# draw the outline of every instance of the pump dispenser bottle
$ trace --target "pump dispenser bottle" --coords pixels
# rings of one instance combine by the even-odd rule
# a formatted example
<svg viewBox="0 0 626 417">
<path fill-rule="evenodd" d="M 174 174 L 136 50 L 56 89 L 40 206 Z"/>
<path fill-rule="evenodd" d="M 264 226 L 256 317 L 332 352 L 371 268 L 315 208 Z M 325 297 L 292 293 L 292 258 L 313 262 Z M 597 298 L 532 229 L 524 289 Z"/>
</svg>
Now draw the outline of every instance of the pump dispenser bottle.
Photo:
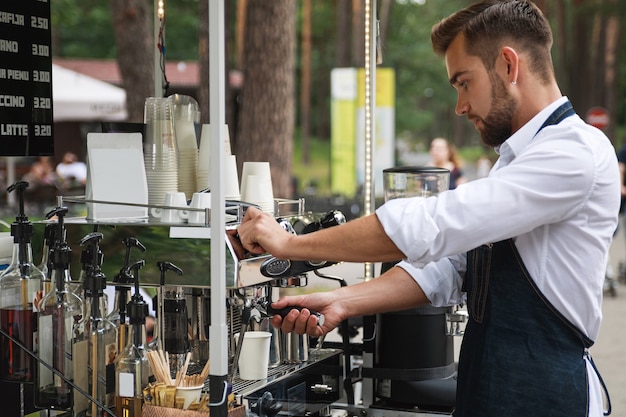
<svg viewBox="0 0 626 417">
<path fill-rule="evenodd" d="M 143 252 L 147 251 L 145 247 L 138 239 L 129 236 L 122 241 L 126 248 L 124 263 L 118 274 L 112 280 L 116 284 L 115 291 L 114 304 L 111 312 L 107 317 L 111 322 L 115 324 L 118 333 L 117 337 L 118 353 L 126 347 L 128 339 L 127 310 L 127 304 L 131 299 L 131 293 L 130 288 L 133 278 L 130 273 L 130 262 L 132 249 L 136 248 Z"/>
<path fill-rule="evenodd" d="M 130 327 L 128 343 L 116 360 L 116 391 L 115 404 L 117 416 L 134 417 L 140 417 L 142 413 L 143 390 L 148 384 L 152 373 L 149 363 L 147 353 L 149 349 L 147 342 L 146 327 L 146 317 L 148 313 L 148 306 L 139 292 L 139 271 L 146 262 L 140 259 L 129 267 L 133 272 L 135 292 L 127 306 Z"/>
<path fill-rule="evenodd" d="M 28 182 L 20 181 L 8 187 L 7 192 L 17 191 L 19 205 L 19 212 L 15 221 L 11 226 L 11 234 L 14 238 L 14 244 L 11 264 L 5 269 L 0 277 L 0 326 L 2 330 L 0 337 L 0 379 L 12 382 L 29 382 L 33 380 L 34 372 L 34 361 L 28 353 L 20 345 L 32 352 L 37 346 L 37 307 L 42 296 L 41 283 L 44 278 L 43 273 L 34 265 L 31 243 L 33 231 L 33 226 L 24 213 L 24 191 L 28 186 Z"/>
<path fill-rule="evenodd" d="M 164 307 L 164 288 L 167 271 L 172 271 L 179 275 L 183 275 L 183 270 L 172 263 L 167 261 L 158 261 L 157 266 L 160 272 L 160 284 L 157 290 L 157 295 L 153 304 L 155 307 L 157 323 L 156 322 L 154 336 L 150 344 L 151 348 L 154 350 L 164 350 L 164 322 L 165 318 Z"/>
<path fill-rule="evenodd" d="M 72 290 L 81 295 L 82 296 L 84 292 L 84 286 L 85 276 L 88 275 L 93 274 L 93 270 L 96 264 L 101 270 L 104 256 L 98 244 L 90 244 L 81 241 L 81 245 L 83 246 L 80 257 L 81 269 L 78 280 L 72 282 Z M 105 305 L 104 313 L 108 314 L 108 295 L 103 292 L 102 299 Z M 87 241 L 90 242 L 98 232 L 98 225 L 94 225 L 93 232 L 82 238 L 84 239 L 91 235 L 91 238 Z"/>
<path fill-rule="evenodd" d="M 87 261 L 86 254 L 91 255 L 90 266 L 83 265 L 83 282 L 85 297 L 85 314 L 86 318 L 82 332 L 82 340 L 88 347 L 87 385 L 92 399 L 91 403 L 85 411 L 83 415 L 100 417 L 109 415 L 97 404 L 102 404 L 109 408 L 113 408 L 115 380 L 114 362 L 118 353 L 116 339 L 116 327 L 106 316 L 106 302 L 103 296 L 106 285 L 106 278 L 101 269 L 102 253 L 98 245 L 104 235 L 98 232 L 92 232 L 84 237 L 80 243 L 86 248 L 83 252 L 83 261 Z"/>
<path fill-rule="evenodd" d="M 41 262 L 36 267 L 41 271 L 44 278 L 41 283 L 43 294 L 47 294 L 50 290 L 52 267 L 52 259 L 50 256 L 50 252 L 54 244 L 56 231 L 58 226 L 54 223 L 47 223 L 44 227 Z"/>
<path fill-rule="evenodd" d="M 52 234 L 53 238 L 50 254 L 51 268 L 51 287 L 40 303 L 40 311 L 38 315 L 38 324 L 40 341 L 39 348 L 39 356 L 42 363 L 38 363 L 34 403 L 36 407 L 45 409 L 68 410 L 73 406 L 72 389 L 68 381 L 73 381 L 73 360 L 72 341 L 74 324 L 81 318 L 83 305 L 81 299 L 69 289 L 71 280 L 69 269 L 71 258 L 71 249 L 65 241 L 64 217 L 67 212 L 67 207 L 57 207 L 46 215 L 47 219 L 57 216 L 56 231 Z M 57 372 L 53 372 L 46 364 L 53 367 Z"/>
</svg>

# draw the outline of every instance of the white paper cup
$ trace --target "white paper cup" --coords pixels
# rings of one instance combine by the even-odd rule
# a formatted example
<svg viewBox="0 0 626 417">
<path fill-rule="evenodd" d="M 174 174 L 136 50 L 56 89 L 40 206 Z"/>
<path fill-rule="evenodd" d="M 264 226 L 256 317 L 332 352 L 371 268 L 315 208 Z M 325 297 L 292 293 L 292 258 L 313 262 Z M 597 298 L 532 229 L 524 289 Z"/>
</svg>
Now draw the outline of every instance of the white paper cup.
<svg viewBox="0 0 626 417">
<path fill-rule="evenodd" d="M 271 179 L 257 175 L 248 175 L 247 180 L 246 193 L 241 197 L 246 202 L 258 205 L 265 212 L 273 214 L 274 210 L 274 203 Z"/>
<path fill-rule="evenodd" d="M 241 182 L 240 193 L 245 202 L 248 189 L 247 180 L 250 175 L 255 175 L 261 178 L 265 181 L 267 181 L 271 184 L 271 175 L 270 166 L 269 162 L 254 162 L 248 161 L 243 163 Z"/>
<path fill-rule="evenodd" d="M 201 135 L 199 148 L 198 165 L 198 170 L 209 170 L 210 156 L 211 147 L 210 134 L 210 124 L 203 124 L 201 130 Z"/>
<path fill-rule="evenodd" d="M 203 385 L 193 387 L 176 387 L 176 397 L 184 399 L 183 409 L 188 409 L 190 405 L 194 402 L 199 402 L 202 394 Z"/>
<path fill-rule="evenodd" d="M 194 193 L 192 196 L 190 207 L 194 209 L 204 209 L 211 208 L 211 193 Z M 189 212 L 188 223 L 193 224 L 205 224 L 206 212 L 204 211 L 196 211 L 194 210 Z"/>
<path fill-rule="evenodd" d="M 238 200 L 240 196 L 240 189 L 238 173 L 237 168 L 236 155 L 227 155 L 225 161 L 224 174 L 225 172 L 224 184 L 225 188 L 224 195 L 226 199 L 234 200 Z"/>
<path fill-rule="evenodd" d="M 150 211 L 153 217 L 160 218 L 161 222 L 166 223 L 184 223 L 189 215 L 189 210 L 176 210 L 168 208 L 164 209 L 158 208 L 152 208 Z M 184 192 L 166 192 L 165 195 L 163 205 L 169 207 L 175 207 L 188 208 L 186 196 Z"/>
<path fill-rule="evenodd" d="M 271 336 L 271 332 L 259 331 L 246 331 L 244 335 L 243 343 L 238 363 L 239 371 L 239 377 L 243 380 L 257 380 L 267 378 L 269 359 Z M 239 337 L 236 342 L 239 343 Z"/>
<path fill-rule="evenodd" d="M 189 216 L 189 210 L 175 210 L 171 209 L 151 208 L 150 214 L 154 217 L 159 218 L 162 223 L 169 223 L 178 224 L 185 223 Z"/>
</svg>

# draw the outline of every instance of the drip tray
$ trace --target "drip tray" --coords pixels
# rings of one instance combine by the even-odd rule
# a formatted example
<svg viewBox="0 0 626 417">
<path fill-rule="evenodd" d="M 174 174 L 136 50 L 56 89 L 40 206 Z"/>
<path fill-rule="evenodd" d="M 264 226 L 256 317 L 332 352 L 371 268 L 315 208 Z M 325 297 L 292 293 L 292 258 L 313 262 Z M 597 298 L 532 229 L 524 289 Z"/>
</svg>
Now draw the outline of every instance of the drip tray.
<svg viewBox="0 0 626 417">
<path fill-rule="evenodd" d="M 296 372 L 300 372 L 311 366 L 315 365 L 319 362 L 327 359 L 333 356 L 341 354 L 343 350 L 337 349 L 323 349 L 311 348 L 309 351 L 309 360 L 298 364 L 282 364 L 269 368 L 267 378 L 259 380 L 241 380 L 237 371 L 234 377 L 232 383 L 233 392 L 239 395 L 245 396 L 270 384 L 273 384 L 288 377 Z M 189 374 L 198 373 L 202 370 L 202 366 L 196 365 L 197 369 L 190 365 L 188 372 Z M 209 379 L 207 379 L 204 384 L 203 392 L 209 392 Z"/>
</svg>

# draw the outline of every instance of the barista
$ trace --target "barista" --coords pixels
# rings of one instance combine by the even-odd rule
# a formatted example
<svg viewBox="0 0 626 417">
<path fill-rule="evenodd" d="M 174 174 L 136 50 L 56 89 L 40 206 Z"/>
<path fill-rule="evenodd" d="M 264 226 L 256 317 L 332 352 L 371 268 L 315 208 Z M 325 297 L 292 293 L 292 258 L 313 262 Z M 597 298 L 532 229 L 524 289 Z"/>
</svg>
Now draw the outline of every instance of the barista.
<svg viewBox="0 0 626 417">
<path fill-rule="evenodd" d="M 414 308 L 419 304 L 456 305 L 466 297 L 470 316 L 460 353 L 455 416 L 505 416 L 550 415 L 555 416 L 602 415 L 602 384 L 587 351 L 597 336 L 601 321 L 601 300 L 607 253 L 617 222 L 620 183 L 614 149 L 606 136 L 577 116 L 556 83 L 550 55 L 552 36 L 549 24 L 536 5 L 526 0 L 478 2 L 434 25 L 431 36 L 434 51 L 444 57 L 450 83 L 458 94 L 456 113 L 472 122 L 486 145 L 494 147 L 501 156 L 488 176 L 430 198 L 391 199 L 374 213 L 340 226 L 302 235 L 287 234 L 272 217 L 250 208 L 237 232 L 245 249 L 256 254 L 268 252 L 281 259 L 366 262 L 405 260 L 376 279 L 329 292 L 283 297 L 273 307 L 302 306 L 303 311 L 293 310 L 283 319 L 275 315 L 272 323 L 286 331 L 321 336 L 349 317 Z M 321 326 L 306 308 L 324 313 L 325 321 Z"/>
</svg>

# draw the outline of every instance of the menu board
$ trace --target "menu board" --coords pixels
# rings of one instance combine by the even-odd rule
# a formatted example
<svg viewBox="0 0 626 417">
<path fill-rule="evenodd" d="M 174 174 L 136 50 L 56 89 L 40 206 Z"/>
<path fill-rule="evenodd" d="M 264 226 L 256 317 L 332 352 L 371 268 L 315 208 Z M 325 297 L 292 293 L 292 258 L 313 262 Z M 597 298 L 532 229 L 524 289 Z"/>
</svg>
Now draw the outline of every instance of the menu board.
<svg viewBox="0 0 626 417">
<path fill-rule="evenodd" d="M 25 0 L 15 1 L 0 1 L 0 156 L 29 156 L 50 155 L 54 152 L 53 128 L 51 34 L 50 11 L 49 0 Z"/>
</svg>

